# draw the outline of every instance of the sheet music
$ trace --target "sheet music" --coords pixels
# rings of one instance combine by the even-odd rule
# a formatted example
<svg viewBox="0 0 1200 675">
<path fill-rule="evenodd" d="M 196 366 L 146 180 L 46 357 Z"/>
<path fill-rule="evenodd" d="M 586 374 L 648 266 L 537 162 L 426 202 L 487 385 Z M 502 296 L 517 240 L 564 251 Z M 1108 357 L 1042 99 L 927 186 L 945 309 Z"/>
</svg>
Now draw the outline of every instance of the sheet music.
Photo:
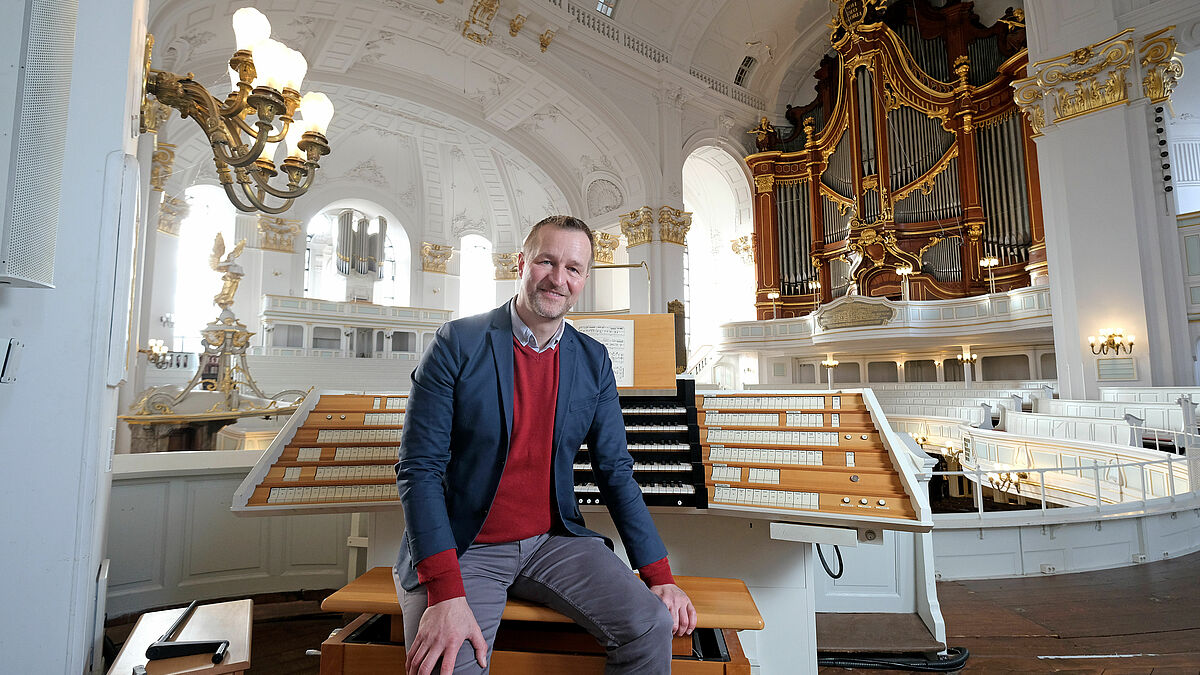
<svg viewBox="0 0 1200 675">
<path fill-rule="evenodd" d="M 634 383 L 634 321 L 617 319 L 575 319 L 570 322 L 576 330 L 593 338 L 606 347 L 612 362 L 617 387 L 632 387 Z"/>
</svg>

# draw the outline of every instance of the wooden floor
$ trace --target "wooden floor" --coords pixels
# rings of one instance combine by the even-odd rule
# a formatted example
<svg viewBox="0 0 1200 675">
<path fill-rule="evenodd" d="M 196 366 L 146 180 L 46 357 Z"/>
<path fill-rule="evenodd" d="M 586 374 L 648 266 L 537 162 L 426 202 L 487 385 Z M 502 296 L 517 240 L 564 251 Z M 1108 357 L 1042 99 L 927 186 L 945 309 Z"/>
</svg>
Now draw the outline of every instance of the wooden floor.
<svg viewBox="0 0 1200 675">
<path fill-rule="evenodd" d="M 1090 673 L 1110 675 L 1200 674 L 1200 553 L 1181 558 L 1106 571 L 1032 578 L 938 583 L 938 589 L 950 646 L 967 648 L 971 655 L 964 672 L 1002 675 L 1009 673 Z M 310 597 L 278 606 L 256 606 L 251 675 L 317 675 L 320 660 L 304 651 L 318 648 L 331 631 L 345 624 L 344 616 L 320 613 L 318 603 Z M 109 627 L 110 637 L 119 642 L 130 629 L 127 625 Z M 822 667 L 821 673 L 849 672 L 844 668 Z M 858 672 L 883 674 L 896 671 L 864 670 Z M 1086 658 L 1045 658 L 1067 656 Z"/>
</svg>

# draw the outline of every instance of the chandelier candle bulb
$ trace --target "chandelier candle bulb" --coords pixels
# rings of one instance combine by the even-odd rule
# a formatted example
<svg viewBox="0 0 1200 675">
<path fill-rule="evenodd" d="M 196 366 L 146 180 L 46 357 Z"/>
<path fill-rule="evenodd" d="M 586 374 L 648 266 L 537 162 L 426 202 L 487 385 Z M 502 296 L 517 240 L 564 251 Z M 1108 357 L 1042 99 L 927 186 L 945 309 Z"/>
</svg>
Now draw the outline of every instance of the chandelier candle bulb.
<svg viewBox="0 0 1200 675">
<path fill-rule="evenodd" d="M 324 135 L 334 112 L 333 104 L 326 95 L 320 92 L 307 92 L 300 101 L 300 108 L 304 123 L 304 130 Z"/>
<path fill-rule="evenodd" d="M 258 10 L 252 7 L 245 7 L 236 11 L 232 18 L 233 29 L 235 34 L 236 48 L 240 50 L 252 50 L 259 43 L 269 38 L 271 31 L 271 26 L 267 17 Z"/>
<path fill-rule="evenodd" d="M 290 51 L 284 44 L 272 39 L 266 39 L 252 49 L 252 54 L 259 79 L 256 83 L 257 88 L 267 87 L 277 92 L 282 91 L 285 75 L 289 71 Z"/>
<path fill-rule="evenodd" d="M 302 125 L 298 123 L 293 123 L 289 128 L 285 136 L 285 145 L 287 149 L 287 157 L 292 158 L 302 158 L 303 152 L 299 147 L 304 133 L 304 129 Z"/>
</svg>

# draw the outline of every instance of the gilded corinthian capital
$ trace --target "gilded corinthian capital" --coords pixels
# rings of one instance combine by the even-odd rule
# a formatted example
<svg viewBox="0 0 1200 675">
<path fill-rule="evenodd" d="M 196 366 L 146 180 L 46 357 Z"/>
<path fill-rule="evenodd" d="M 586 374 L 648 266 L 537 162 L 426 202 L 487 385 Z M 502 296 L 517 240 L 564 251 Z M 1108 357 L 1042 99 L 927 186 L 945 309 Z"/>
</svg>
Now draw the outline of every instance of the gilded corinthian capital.
<svg viewBox="0 0 1200 675">
<path fill-rule="evenodd" d="M 653 225 L 655 218 L 653 210 L 648 206 L 644 206 L 629 213 L 620 215 L 620 227 L 627 240 L 627 248 L 632 248 L 639 245 L 648 243 L 652 240 L 653 232 Z"/>
<path fill-rule="evenodd" d="M 1035 136 L 1040 135 L 1044 128 L 1062 123 L 1068 120 L 1113 106 L 1126 103 L 1130 100 L 1129 87 L 1131 81 L 1136 81 L 1138 66 L 1148 67 L 1150 62 L 1135 60 L 1133 29 L 1128 29 L 1100 42 L 1076 49 L 1070 53 L 1028 65 L 1028 71 L 1032 76 L 1012 82 L 1015 93 L 1015 100 L 1029 122 Z M 1158 48 L 1146 43 L 1144 50 L 1152 48 L 1158 54 Z"/>
<path fill-rule="evenodd" d="M 444 273 L 446 272 L 446 265 L 453 253 L 453 248 L 448 245 L 444 245 L 427 242 L 422 242 L 421 250 L 422 266 L 422 271 Z"/>
<path fill-rule="evenodd" d="M 603 232 L 595 232 L 595 240 L 596 244 L 594 262 L 604 264 L 612 264 L 614 261 L 614 251 L 619 245 L 620 240 L 619 236 Z"/>
<path fill-rule="evenodd" d="M 659 211 L 659 233 L 661 241 L 684 245 L 686 244 L 686 236 L 691 226 L 693 213 L 684 211 L 668 206 L 662 206 Z"/>
<path fill-rule="evenodd" d="M 1139 49 L 1140 62 L 1144 75 L 1142 79 L 1143 93 L 1153 103 L 1158 103 L 1168 99 L 1183 75 L 1182 53 L 1178 51 L 1176 41 L 1172 34 L 1173 25 L 1145 37 Z"/>
<path fill-rule="evenodd" d="M 497 253 L 492 255 L 495 271 L 494 280 L 514 280 L 519 278 L 518 271 L 518 252 L 510 253 Z"/>
<path fill-rule="evenodd" d="M 286 253 L 295 253 L 296 236 L 302 231 L 300 220 L 283 218 L 260 214 L 258 218 L 257 225 L 259 236 L 259 248 Z"/>
</svg>

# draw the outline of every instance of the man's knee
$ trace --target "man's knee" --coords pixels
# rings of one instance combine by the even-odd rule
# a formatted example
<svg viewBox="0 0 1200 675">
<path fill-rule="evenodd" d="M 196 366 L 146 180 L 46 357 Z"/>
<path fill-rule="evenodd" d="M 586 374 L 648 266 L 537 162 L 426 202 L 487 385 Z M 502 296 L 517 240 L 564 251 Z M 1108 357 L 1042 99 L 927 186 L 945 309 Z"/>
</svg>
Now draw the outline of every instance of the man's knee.
<svg viewBox="0 0 1200 675">
<path fill-rule="evenodd" d="M 644 595 L 639 594 L 640 601 L 636 609 L 627 615 L 629 621 L 623 642 L 628 643 L 638 639 L 650 642 L 670 642 L 673 626 L 673 620 L 666 607 L 658 597 L 647 591 Z"/>
</svg>

